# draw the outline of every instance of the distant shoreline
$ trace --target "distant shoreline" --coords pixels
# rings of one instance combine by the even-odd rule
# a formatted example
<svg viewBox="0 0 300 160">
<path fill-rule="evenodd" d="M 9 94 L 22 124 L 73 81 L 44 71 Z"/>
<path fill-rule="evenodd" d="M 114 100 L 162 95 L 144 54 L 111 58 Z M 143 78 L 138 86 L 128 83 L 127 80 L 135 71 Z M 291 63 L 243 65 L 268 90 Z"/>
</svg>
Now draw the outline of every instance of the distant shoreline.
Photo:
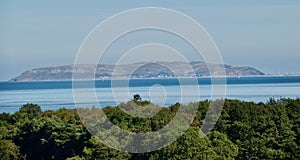
<svg viewBox="0 0 300 160">
<path fill-rule="evenodd" d="M 8 81 L 10 80 L 4 81 L 0 81 L 1 82 L 17 83 L 36 82 L 59 82 L 78 81 L 93 81 L 114 80 L 138 80 L 161 79 L 175 79 L 179 78 L 184 79 L 191 79 L 195 78 L 200 79 L 219 78 L 245 78 L 258 77 L 256 78 L 263 77 L 299 77 L 300 75 L 300 74 L 267 74 L 263 75 L 259 75 L 241 76 L 210 76 L 192 77 L 158 77 L 140 78 L 136 77 L 130 78 L 112 78 L 94 79 L 78 79 L 74 80 L 70 79 L 49 80 L 39 80 L 21 81 Z"/>
<path fill-rule="evenodd" d="M 129 79 L 158 79 L 181 78 L 210 78 L 230 76 L 238 77 L 245 76 L 259 76 L 266 75 L 265 73 L 255 68 L 247 66 L 233 66 L 225 64 L 212 64 L 199 61 L 193 62 L 161 62 L 157 63 L 149 62 L 145 62 L 122 65 L 106 65 L 80 64 L 75 66 L 71 65 L 37 68 L 25 71 L 18 76 L 10 79 L 9 81 L 17 81 L 21 82 L 28 81 L 60 81 L 71 80 L 75 76 L 75 80 L 101 80 L 120 79 L 124 80 Z"/>
</svg>

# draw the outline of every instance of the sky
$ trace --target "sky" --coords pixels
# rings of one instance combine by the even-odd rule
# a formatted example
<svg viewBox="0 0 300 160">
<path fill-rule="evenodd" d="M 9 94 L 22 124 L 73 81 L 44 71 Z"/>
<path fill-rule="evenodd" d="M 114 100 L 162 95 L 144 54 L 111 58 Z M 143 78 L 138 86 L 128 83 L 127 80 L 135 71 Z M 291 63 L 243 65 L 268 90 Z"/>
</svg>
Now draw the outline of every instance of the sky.
<svg viewBox="0 0 300 160">
<path fill-rule="evenodd" d="M 33 68 L 73 64 L 78 50 L 87 35 L 95 26 L 111 16 L 120 12 L 131 9 L 141 7 L 162 7 L 176 10 L 185 14 L 194 19 L 204 27 L 210 35 L 218 47 L 223 58 L 224 63 L 236 66 L 252 66 L 266 73 L 277 74 L 300 74 L 300 29 L 300 0 L 254 0 L 246 2 L 229 0 L 227 1 L 200 1 L 196 0 L 192 1 L 159 0 L 147 1 L 133 0 L 135 1 L 119 1 L 111 0 L 106 2 L 97 0 L 93 1 L 78 1 L 74 0 L 56 1 L 50 0 L 40 1 L 27 0 L 29 1 L 4 0 L 0 2 L 0 81 L 5 81 Z M 156 40 L 160 42 L 172 43 L 176 46 L 181 46 L 181 52 L 186 53 L 189 60 L 200 60 L 192 49 L 185 45 L 180 41 L 170 35 L 153 31 L 146 31 L 143 33 L 133 33 L 130 40 L 122 39 L 112 46 L 101 63 L 113 63 L 120 57 L 122 53 L 134 46 L 134 39 L 141 38 L 146 42 L 152 42 Z M 162 55 L 162 60 L 169 58 Z"/>
</svg>

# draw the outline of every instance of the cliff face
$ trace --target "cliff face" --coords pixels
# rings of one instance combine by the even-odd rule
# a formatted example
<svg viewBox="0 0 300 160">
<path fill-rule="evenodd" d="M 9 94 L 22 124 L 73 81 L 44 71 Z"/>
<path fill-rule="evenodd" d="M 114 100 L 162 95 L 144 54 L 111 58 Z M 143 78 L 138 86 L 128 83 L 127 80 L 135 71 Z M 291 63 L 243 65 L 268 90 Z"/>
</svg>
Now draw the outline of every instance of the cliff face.
<svg viewBox="0 0 300 160">
<path fill-rule="evenodd" d="M 96 70 L 95 75 L 95 79 L 109 79 L 113 77 L 122 79 L 123 78 L 160 78 L 183 77 L 196 77 L 219 76 L 223 76 L 218 72 L 218 68 L 222 66 L 218 64 L 207 64 L 203 62 L 193 62 L 189 63 L 181 62 L 160 62 L 156 63 L 140 63 L 121 65 L 116 66 L 112 65 L 80 65 L 76 67 L 76 74 L 81 75 L 80 78 L 75 80 L 86 80 L 93 79 L 94 77 L 83 76 L 88 75 Z M 23 72 L 20 76 L 10 79 L 9 81 L 23 82 L 26 81 L 49 81 L 70 80 L 72 79 L 72 75 L 74 72 L 73 65 L 67 65 L 65 66 L 52 67 L 38 68 Z M 250 67 L 243 67 L 227 65 L 224 65 L 226 76 L 251 76 L 264 75 L 264 73 L 254 68 Z M 209 73 L 208 67 L 213 68 L 213 73 Z"/>
</svg>

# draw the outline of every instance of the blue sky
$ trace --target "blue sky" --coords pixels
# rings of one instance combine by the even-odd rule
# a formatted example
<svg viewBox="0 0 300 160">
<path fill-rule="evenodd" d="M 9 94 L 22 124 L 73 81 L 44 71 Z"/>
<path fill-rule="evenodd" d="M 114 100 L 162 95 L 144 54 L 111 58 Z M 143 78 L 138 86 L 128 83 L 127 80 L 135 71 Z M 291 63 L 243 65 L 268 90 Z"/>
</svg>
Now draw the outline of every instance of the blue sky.
<svg viewBox="0 0 300 160">
<path fill-rule="evenodd" d="M 300 63 L 300 1 L 284 0 L 286 1 L 266 0 L 255 0 L 246 2 L 240 1 L 176 1 L 172 0 L 164 1 L 160 0 L 152 1 L 112 1 L 106 2 L 98 1 L 77 1 L 71 0 L 63 1 L 19 1 L 8 0 L 0 2 L 0 80 L 4 81 L 18 75 L 26 70 L 39 67 L 53 66 L 69 64 L 73 63 L 78 49 L 86 36 L 96 25 L 105 19 L 121 11 L 141 7 L 163 7 L 177 10 L 184 13 L 198 21 L 209 33 L 214 40 L 218 47 L 225 63 L 233 65 L 252 66 L 257 68 L 267 73 L 299 73 Z M 110 63 L 119 56 L 110 54 L 103 63 Z M 182 52 L 192 52 L 188 48 Z M 198 59 L 192 55 L 191 55 L 190 59 Z M 118 46 L 113 50 L 118 53 Z M 127 45 L 120 43 L 120 45 Z"/>
</svg>

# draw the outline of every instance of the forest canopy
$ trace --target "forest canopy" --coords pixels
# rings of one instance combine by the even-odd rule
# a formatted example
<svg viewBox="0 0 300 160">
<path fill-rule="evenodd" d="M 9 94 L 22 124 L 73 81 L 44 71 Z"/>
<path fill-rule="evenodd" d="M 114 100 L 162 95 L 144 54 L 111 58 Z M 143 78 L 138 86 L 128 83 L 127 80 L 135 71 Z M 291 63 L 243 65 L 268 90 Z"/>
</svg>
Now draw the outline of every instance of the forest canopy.
<svg viewBox="0 0 300 160">
<path fill-rule="evenodd" d="M 50 110 L 42 111 L 40 106 L 36 104 L 25 104 L 16 112 L 12 114 L 6 113 L 0 114 L 0 159 L 300 159 L 300 99 L 271 99 L 266 103 L 257 103 L 226 99 L 222 113 L 213 129 L 204 137 L 200 137 L 203 120 L 209 107 L 210 101 L 207 100 L 189 104 L 198 106 L 197 113 L 188 129 L 179 139 L 167 146 L 155 151 L 137 154 L 119 151 L 108 147 L 87 131 L 75 109 L 68 109 Z M 141 133 L 158 130 L 168 124 L 176 114 L 180 105 L 177 103 L 168 107 L 161 107 L 154 105 L 160 109 L 155 116 L 143 118 L 130 116 L 122 109 L 122 106 L 130 110 L 135 103 L 137 107 L 146 107 L 152 104 L 148 101 L 142 101 L 140 97 L 136 97 L 132 100 L 114 107 L 108 106 L 101 109 L 113 124 L 131 132 Z M 98 108 L 91 108 L 95 110 L 101 110 Z"/>
</svg>

